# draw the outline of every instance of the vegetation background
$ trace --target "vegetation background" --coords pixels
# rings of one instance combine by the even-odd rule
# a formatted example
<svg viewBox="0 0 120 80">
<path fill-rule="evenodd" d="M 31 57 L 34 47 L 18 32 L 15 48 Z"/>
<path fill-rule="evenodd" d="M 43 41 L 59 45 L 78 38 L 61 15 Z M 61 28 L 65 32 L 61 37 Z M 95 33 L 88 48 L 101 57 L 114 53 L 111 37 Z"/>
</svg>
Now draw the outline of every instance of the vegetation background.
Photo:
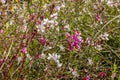
<svg viewBox="0 0 120 80">
<path fill-rule="evenodd" d="M 120 80 L 120 0 L 0 0 L 0 80 Z"/>
</svg>

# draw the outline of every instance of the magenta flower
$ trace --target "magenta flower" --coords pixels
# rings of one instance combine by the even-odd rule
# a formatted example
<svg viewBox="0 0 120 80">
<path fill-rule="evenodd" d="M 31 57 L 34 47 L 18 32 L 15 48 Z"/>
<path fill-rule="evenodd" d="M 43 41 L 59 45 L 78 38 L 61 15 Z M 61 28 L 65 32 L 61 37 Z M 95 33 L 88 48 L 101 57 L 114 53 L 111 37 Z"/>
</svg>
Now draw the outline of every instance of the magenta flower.
<svg viewBox="0 0 120 80">
<path fill-rule="evenodd" d="M 21 52 L 26 53 L 27 53 L 27 47 L 23 47 L 21 50 Z"/>
<path fill-rule="evenodd" d="M 90 80 L 90 75 L 88 75 L 81 80 Z"/>
<path fill-rule="evenodd" d="M 42 37 L 40 38 L 39 39 L 40 43 L 43 45 L 48 44 L 48 39 Z"/>
<path fill-rule="evenodd" d="M 100 72 L 98 76 L 101 78 L 106 77 L 106 72 Z"/>
<path fill-rule="evenodd" d="M 99 21 L 101 20 L 101 15 L 99 13 L 96 17 L 96 20 Z"/>
<path fill-rule="evenodd" d="M 69 48 L 70 51 L 73 51 L 74 48 L 79 49 L 82 42 L 82 38 L 80 36 L 80 32 L 79 31 L 75 31 L 74 34 L 70 35 L 69 33 L 66 33 L 66 36 L 68 40 Z"/>
</svg>

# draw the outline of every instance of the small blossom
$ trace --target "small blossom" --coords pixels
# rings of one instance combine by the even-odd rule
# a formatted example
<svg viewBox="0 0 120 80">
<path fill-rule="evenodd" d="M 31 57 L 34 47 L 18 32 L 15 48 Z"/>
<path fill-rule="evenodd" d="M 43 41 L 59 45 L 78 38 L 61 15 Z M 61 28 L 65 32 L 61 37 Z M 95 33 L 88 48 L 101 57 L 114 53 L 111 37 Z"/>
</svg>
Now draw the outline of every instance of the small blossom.
<svg viewBox="0 0 120 80">
<path fill-rule="evenodd" d="M 93 63 L 92 59 L 88 58 L 88 65 L 92 65 Z"/>
<path fill-rule="evenodd" d="M 61 64 L 59 60 L 60 59 L 60 55 L 54 53 L 52 54 L 48 54 L 48 58 L 46 59 L 50 60 L 54 60 L 57 64 L 59 68 L 60 67 L 62 66 L 62 62 Z"/>
<path fill-rule="evenodd" d="M 41 55 L 42 60 L 43 59 L 47 58 L 46 57 L 46 56 L 43 52 Z"/>
<path fill-rule="evenodd" d="M 26 53 L 27 53 L 27 47 L 23 47 L 21 50 L 21 52 Z"/>
<path fill-rule="evenodd" d="M 65 25 L 64 28 L 68 30 L 69 31 L 70 31 L 70 27 L 69 24 Z"/>
<path fill-rule="evenodd" d="M 17 58 L 18 64 L 22 61 L 22 57 L 19 57 Z"/>
<path fill-rule="evenodd" d="M 52 54 L 48 54 L 48 58 L 46 59 L 51 60 L 52 59 L 56 62 L 58 62 L 56 61 L 60 59 L 60 55 L 58 55 L 54 53 Z"/>
<path fill-rule="evenodd" d="M 41 37 L 40 36 L 39 40 L 42 45 L 48 44 L 48 39 Z"/>
<path fill-rule="evenodd" d="M 95 48 L 100 51 L 102 50 L 102 46 L 100 45 L 96 45 Z"/>
<path fill-rule="evenodd" d="M 59 47 L 61 51 L 65 51 L 64 46 L 63 45 L 59 45 Z"/>
<path fill-rule="evenodd" d="M 90 80 L 90 75 L 88 75 L 81 80 Z"/>
<path fill-rule="evenodd" d="M 0 29 L 0 30 L 1 35 L 4 31 L 3 29 Z"/>
<path fill-rule="evenodd" d="M 108 38 L 109 34 L 105 32 L 104 34 L 100 35 L 100 38 L 105 41 L 110 40 Z"/>
<path fill-rule="evenodd" d="M 51 15 L 50 16 L 50 17 L 55 19 L 55 21 L 58 17 L 58 13 L 56 13 L 58 12 L 54 13 Z"/>
<path fill-rule="evenodd" d="M 96 17 L 96 20 L 99 21 L 101 20 L 101 17 L 99 13 Z"/>
<path fill-rule="evenodd" d="M 100 72 L 98 76 L 101 78 L 107 77 L 106 76 L 106 72 Z"/>
<path fill-rule="evenodd" d="M 115 78 L 116 77 L 116 73 L 113 73 L 111 76 L 111 78 Z"/>
<path fill-rule="evenodd" d="M 32 56 L 31 58 L 30 54 L 27 53 L 26 56 L 29 60 L 32 60 Z"/>
<path fill-rule="evenodd" d="M 76 70 L 75 70 L 70 67 L 69 68 L 70 71 L 74 77 L 78 77 L 79 75 Z"/>
<path fill-rule="evenodd" d="M 79 75 L 75 69 L 74 71 L 73 69 L 72 74 L 74 77 L 78 77 Z"/>
</svg>

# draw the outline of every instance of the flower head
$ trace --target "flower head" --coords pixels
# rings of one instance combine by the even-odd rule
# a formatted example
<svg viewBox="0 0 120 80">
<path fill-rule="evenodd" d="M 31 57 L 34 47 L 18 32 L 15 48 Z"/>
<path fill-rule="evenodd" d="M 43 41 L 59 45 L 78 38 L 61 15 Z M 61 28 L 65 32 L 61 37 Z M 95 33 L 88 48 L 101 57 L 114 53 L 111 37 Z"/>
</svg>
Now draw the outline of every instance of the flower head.
<svg viewBox="0 0 120 80">
<path fill-rule="evenodd" d="M 23 47 L 21 50 L 21 52 L 26 53 L 27 53 L 27 47 Z"/>
<path fill-rule="evenodd" d="M 100 72 L 98 76 L 101 78 L 104 78 L 106 76 L 106 72 Z"/>
<path fill-rule="evenodd" d="M 80 48 L 80 44 L 81 44 L 83 40 L 82 39 L 80 36 L 80 32 L 79 31 L 75 31 L 74 34 L 70 35 L 69 33 L 66 33 L 66 38 L 67 36 L 69 46 L 69 50 L 72 51 L 74 48 L 79 49 Z"/>
<path fill-rule="evenodd" d="M 81 80 L 90 80 L 90 75 L 88 75 Z"/>
</svg>

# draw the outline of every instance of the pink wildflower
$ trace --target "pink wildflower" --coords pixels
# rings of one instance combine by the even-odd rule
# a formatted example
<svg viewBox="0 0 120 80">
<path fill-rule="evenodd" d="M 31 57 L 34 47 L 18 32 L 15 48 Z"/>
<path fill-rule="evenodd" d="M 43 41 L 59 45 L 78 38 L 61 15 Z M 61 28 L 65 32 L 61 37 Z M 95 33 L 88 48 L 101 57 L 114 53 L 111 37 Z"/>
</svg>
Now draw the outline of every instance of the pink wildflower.
<svg viewBox="0 0 120 80">
<path fill-rule="evenodd" d="M 116 73 L 113 73 L 111 76 L 111 78 L 115 78 L 116 77 Z"/>
<path fill-rule="evenodd" d="M 69 46 L 69 50 L 72 51 L 74 48 L 79 49 L 80 47 L 81 42 L 82 44 L 82 38 L 80 36 L 80 32 L 79 31 L 75 31 L 75 33 L 71 35 L 68 33 L 66 33 L 66 38 L 67 36 Z"/>
<path fill-rule="evenodd" d="M 48 39 L 42 37 L 40 38 L 39 39 L 40 43 L 43 45 L 48 44 Z"/>
<path fill-rule="evenodd" d="M 100 72 L 98 76 L 101 78 L 105 77 L 106 76 L 106 72 Z"/>
<path fill-rule="evenodd" d="M 26 53 L 27 53 L 27 47 L 23 47 L 21 50 L 21 52 Z"/>
<path fill-rule="evenodd" d="M 90 80 L 90 75 L 88 75 L 81 80 Z"/>
<path fill-rule="evenodd" d="M 1 34 L 4 32 L 1 28 L 0 31 Z"/>
<path fill-rule="evenodd" d="M 41 20 L 37 20 L 36 23 L 37 25 L 41 24 Z"/>
<path fill-rule="evenodd" d="M 96 17 L 96 20 L 99 21 L 101 20 L 101 17 L 99 13 Z"/>
</svg>

